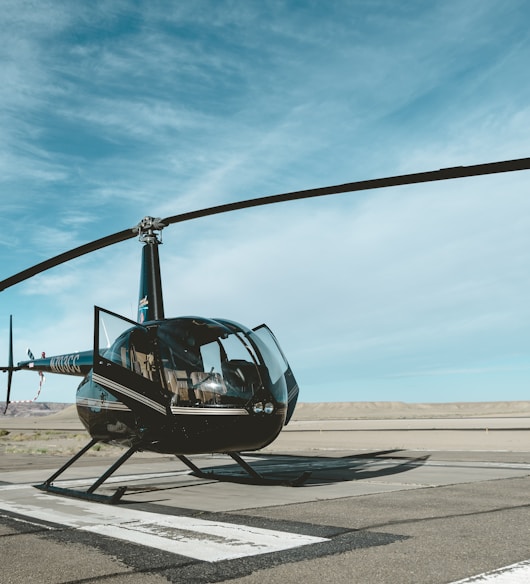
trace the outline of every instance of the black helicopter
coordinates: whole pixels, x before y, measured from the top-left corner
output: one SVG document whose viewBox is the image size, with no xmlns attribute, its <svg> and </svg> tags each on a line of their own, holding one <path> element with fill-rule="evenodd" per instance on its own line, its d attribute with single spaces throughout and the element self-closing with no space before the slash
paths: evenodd
<svg viewBox="0 0 530 584">
<path fill-rule="evenodd" d="M 272 442 L 292 417 L 300 391 L 292 371 L 274 335 L 265 324 L 252 329 L 227 319 L 196 317 L 165 318 L 164 311 L 158 246 L 162 229 L 172 224 L 248 208 L 313 197 L 403 185 L 530 169 L 530 158 L 519 159 L 368 180 L 241 201 L 159 219 L 146 217 L 136 226 L 73 249 L 25 270 L 0 282 L 0 291 L 60 264 L 127 239 L 138 237 L 143 244 L 137 323 L 97 306 L 94 312 L 94 342 L 92 350 L 22 361 L 14 367 L 12 323 L 10 319 L 9 364 L 0 369 L 8 373 L 6 411 L 9 406 L 13 372 L 21 369 L 83 377 L 76 394 L 77 413 L 91 437 L 91 441 L 39 487 L 46 491 L 115 503 L 123 496 L 124 486 L 108 499 L 93 492 L 134 453 L 142 450 L 175 455 L 200 476 L 227 480 L 225 476 L 202 472 L 186 455 L 217 452 L 229 454 L 248 474 L 251 481 L 286 485 L 284 480 L 267 479 L 260 475 L 240 457 L 239 452 L 261 449 Z M 86 491 L 69 490 L 52 485 L 54 480 L 72 464 L 100 441 L 125 446 L 127 451 Z M 300 485 L 308 478 L 308 472 L 287 484 Z"/>
</svg>

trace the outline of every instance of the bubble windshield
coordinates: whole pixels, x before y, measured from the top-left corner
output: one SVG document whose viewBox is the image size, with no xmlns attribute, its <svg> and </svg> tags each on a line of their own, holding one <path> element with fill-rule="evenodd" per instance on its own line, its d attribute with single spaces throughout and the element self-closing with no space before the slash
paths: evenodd
<svg viewBox="0 0 530 584">
<path fill-rule="evenodd" d="M 242 338 L 235 332 L 215 321 L 199 318 L 180 318 L 164 322 L 158 328 L 157 334 L 162 373 L 168 389 L 173 395 L 171 404 L 179 406 L 210 406 L 221 405 L 246 406 L 263 386 L 262 377 L 257 356 L 250 346 L 246 345 Z"/>
</svg>

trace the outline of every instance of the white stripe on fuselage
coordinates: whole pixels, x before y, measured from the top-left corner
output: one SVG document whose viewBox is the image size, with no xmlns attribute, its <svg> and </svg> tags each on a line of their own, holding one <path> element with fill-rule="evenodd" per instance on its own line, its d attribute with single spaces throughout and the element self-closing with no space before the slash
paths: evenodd
<svg viewBox="0 0 530 584">
<path fill-rule="evenodd" d="M 93 373 L 92 376 L 93 381 L 107 388 L 117 392 L 159 412 L 160 413 L 166 415 L 166 410 L 164 406 L 140 393 L 133 390 L 123 385 L 95 373 Z"/>
<path fill-rule="evenodd" d="M 93 373 L 92 377 L 93 381 L 101 385 L 119 393 L 155 410 L 165 415 L 167 412 L 163 405 L 129 388 L 102 376 L 98 374 Z M 250 414 L 245 408 L 221 407 L 195 406 L 170 406 L 171 413 L 175 415 L 210 415 L 221 416 L 225 415 L 234 416 L 246 416 Z M 118 401 L 117 402 L 92 398 L 86 398 L 82 397 L 78 399 L 78 404 L 82 406 L 95 408 L 130 411 L 130 408 Z"/>
</svg>

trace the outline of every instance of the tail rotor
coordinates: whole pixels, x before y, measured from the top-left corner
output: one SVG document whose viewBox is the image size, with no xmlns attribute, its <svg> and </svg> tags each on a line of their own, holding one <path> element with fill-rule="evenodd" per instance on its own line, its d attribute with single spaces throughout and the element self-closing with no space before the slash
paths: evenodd
<svg viewBox="0 0 530 584">
<path fill-rule="evenodd" d="M 7 411 L 10 401 L 10 399 L 12 380 L 14 370 L 18 369 L 13 366 L 13 340 L 12 319 L 12 315 L 10 315 L 9 340 L 9 352 L 8 367 L 3 369 L 3 370 L 8 372 L 7 390 L 5 406 L 3 414 L 5 415 Z"/>
</svg>

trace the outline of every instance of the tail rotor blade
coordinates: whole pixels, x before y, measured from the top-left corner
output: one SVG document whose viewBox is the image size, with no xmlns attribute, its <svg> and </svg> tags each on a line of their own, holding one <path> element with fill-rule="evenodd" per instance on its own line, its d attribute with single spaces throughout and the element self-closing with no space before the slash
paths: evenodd
<svg viewBox="0 0 530 584">
<path fill-rule="evenodd" d="M 8 382 L 7 389 L 6 402 L 3 414 L 5 415 L 8 409 L 8 408 L 10 401 L 11 385 L 12 381 L 13 371 L 11 368 L 8 372 Z"/>
<path fill-rule="evenodd" d="M 10 397 L 12 381 L 13 371 L 13 342 L 12 319 L 12 315 L 10 315 L 9 345 L 8 373 L 8 378 L 6 399 L 5 408 L 3 413 L 6 414 L 10 401 Z"/>
</svg>

